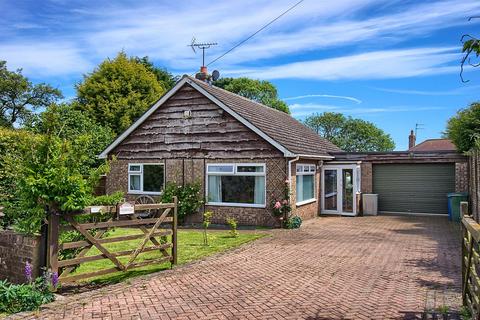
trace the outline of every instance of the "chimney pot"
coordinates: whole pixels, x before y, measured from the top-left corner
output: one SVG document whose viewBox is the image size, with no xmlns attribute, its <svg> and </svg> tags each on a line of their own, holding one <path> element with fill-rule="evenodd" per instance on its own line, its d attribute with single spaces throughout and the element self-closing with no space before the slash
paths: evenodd
<svg viewBox="0 0 480 320">
<path fill-rule="evenodd" d="M 414 130 L 411 130 L 409 137 L 409 149 L 413 148 L 416 144 L 416 137 L 414 133 Z"/>
</svg>

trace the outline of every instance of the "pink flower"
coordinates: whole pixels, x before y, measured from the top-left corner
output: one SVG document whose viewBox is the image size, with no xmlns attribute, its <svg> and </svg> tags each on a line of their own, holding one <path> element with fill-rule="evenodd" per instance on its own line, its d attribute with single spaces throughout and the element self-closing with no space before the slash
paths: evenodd
<svg viewBox="0 0 480 320">
<path fill-rule="evenodd" d="M 274 206 L 275 209 L 280 209 L 281 207 L 281 203 L 278 201 L 277 201 Z"/>
<path fill-rule="evenodd" d="M 286 184 L 289 184 L 290 181 L 287 179 L 285 181 Z"/>
<path fill-rule="evenodd" d="M 287 205 L 288 203 L 288 199 L 287 201 L 286 199 L 282 201 L 283 206 L 284 205 Z"/>
</svg>

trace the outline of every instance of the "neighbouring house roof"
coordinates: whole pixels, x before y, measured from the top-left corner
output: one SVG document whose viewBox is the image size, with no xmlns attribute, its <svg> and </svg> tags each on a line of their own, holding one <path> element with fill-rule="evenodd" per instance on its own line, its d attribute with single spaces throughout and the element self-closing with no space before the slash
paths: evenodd
<svg viewBox="0 0 480 320">
<path fill-rule="evenodd" d="M 455 146 L 451 140 L 449 139 L 429 139 L 420 143 L 409 149 L 407 150 L 410 151 L 455 151 L 457 150 Z"/>
<path fill-rule="evenodd" d="M 337 152 L 342 150 L 331 142 L 321 137 L 313 131 L 286 113 L 271 108 L 220 88 L 213 86 L 189 76 L 184 75 L 180 81 L 131 126 L 124 132 L 109 146 L 98 156 L 104 158 L 134 130 L 142 123 L 156 110 L 182 87 L 187 84 L 191 86 L 204 95 L 239 121 L 284 153 L 285 156 L 305 156 L 333 158 L 329 152 Z"/>
</svg>

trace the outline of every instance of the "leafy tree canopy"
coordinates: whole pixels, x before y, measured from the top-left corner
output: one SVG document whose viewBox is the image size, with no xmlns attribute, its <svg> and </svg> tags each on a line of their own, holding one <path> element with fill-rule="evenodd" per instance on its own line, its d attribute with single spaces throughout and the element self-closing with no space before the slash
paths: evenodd
<svg viewBox="0 0 480 320">
<path fill-rule="evenodd" d="M 356 119 L 351 117 L 347 117 L 339 113 L 326 112 L 321 114 L 314 114 L 306 118 L 305 124 L 321 136 L 329 140 L 343 150 L 349 152 L 389 151 L 393 150 L 395 146 L 394 142 L 390 136 L 370 122 L 360 119 Z"/>
<path fill-rule="evenodd" d="M 70 140 L 75 144 L 82 143 L 81 148 L 84 152 L 78 156 L 84 167 L 82 170 L 86 175 L 90 169 L 100 164 L 102 162 L 96 157 L 114 140 L 115 134 L 109 127 L 100 125 L 93 120 L 85 113 L 76 109 L 75 102 L 71 104 L 64 103 L 50 105 L 44 112 L 36 116 L 31 123 L 28 124 L 27 128 L 35 133 L 40 134 L 52 135 L 59 138 Z"/>
<path fill-rule="evenodd" d="M 146 56 L 141 58 L 137 57 L 134 58 L 136 62 L 138 62 L 144 65 L 148 71 L 152 72 L 156 77 L 159 82 L 162 83 L 166 91 L 170 90 L 176 83 L 179 79 L 179 76 L 174 76 L 172 73 L 168 72 L 166 68 L 157 67 L 150 61 L 148 56 Z"/>
<path fill-rule="evenodd" d="M 473 148 L 475 144 L 475 138 L 480 137 L 480 103 L 476 102 L 471 104 L 468 108 L 461 110 L 454 116 L 448 120 L 446 132 L 446 136 L 453 141 L 459 151 L 465 152 Z"/>
<path fill-rule="evenodd" d="M 270 81 L 250 79 L 245 77 L 239 78 L 222 78 L 214 82 L 215 86 L 219 87 L 265 105 L 283 112 L 290 114 L 289 106 L 286 103 L 279 99 L 276 87 Z"/>
<path fill-rule="evenodd" d="M 158 81 L 156 75 L 147 69 L 143 63 L 139 62 L 134 58 L 129 58 L 124 52 L 120 52 L 114 60 L 108 59 L 101 63 L 92 73 L 85 76 L 83 82 L 76 86 L 78 100 L 74 107 L 84 112 L 91 118 L 96 120 L 100 125 L 104 125 L 110 128 L 117 134 L 121 133 L 127 128 L 137 119 L 156 101 L 165 93 L 165 89 L 161 82 Z"/>
<path fill-rule="evenodd" d="M 63 98 L 60 91 L 44 83 L 34 84 L 27 79 L 22 73 L 21 68 L 14 71 L 7 70 L 6 61 L 0 61 L 0 125 L 12 127 L 16 123 L 23 122 L 31 116 L 33 111 L 41 107 L 45 107 L 58 99 Z"/>
</svg>

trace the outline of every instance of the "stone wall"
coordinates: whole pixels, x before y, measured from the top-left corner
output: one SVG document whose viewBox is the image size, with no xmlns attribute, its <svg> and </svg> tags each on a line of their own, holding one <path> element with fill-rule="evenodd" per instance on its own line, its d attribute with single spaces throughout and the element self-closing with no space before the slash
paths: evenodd
<svg viewBox="0 0 480 320">
<path fill-rule="evenodd" d="M 32 264 L 33 275 L 34 279 L 40 275 L 40 266 L 42 262 L 41 251 L 42 238 L 39 236 L 25 236 L 13 231 L 3 230 L 0 233 L 0 279 L 7 279 L 11 282 L 16 283 L 21 283 L 25 282 L 24 268 L 27 261 Z"/>
</svg>

